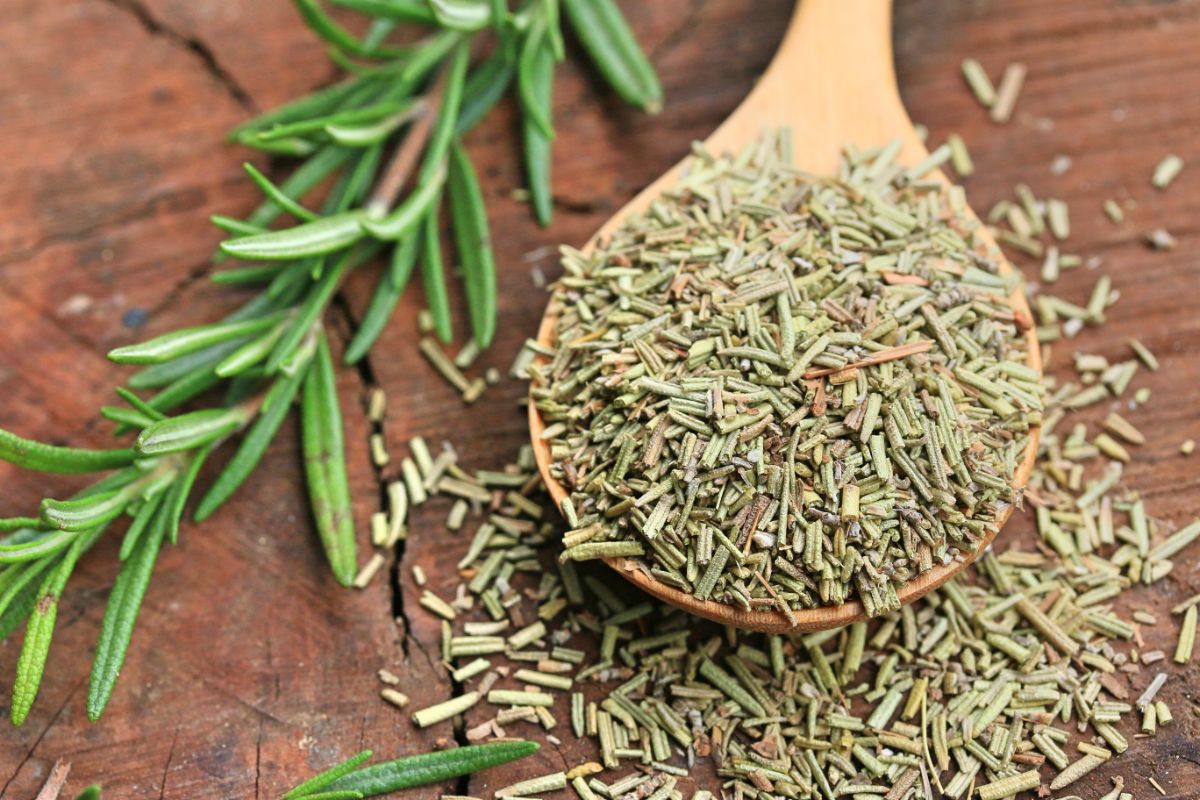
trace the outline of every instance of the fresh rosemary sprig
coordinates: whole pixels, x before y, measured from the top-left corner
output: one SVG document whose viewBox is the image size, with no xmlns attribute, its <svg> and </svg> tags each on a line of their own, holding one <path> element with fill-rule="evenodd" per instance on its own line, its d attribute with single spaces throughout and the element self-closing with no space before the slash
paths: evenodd
<svg viewBox="0 0 1200 800">
<path fill-rule="evenodd" d="M 0 520 L 0 639 L 27 621 L 10 708 L 13 724 L 23 723 L 38 692 L 60 596 L 79 557 L 123 516 L 131 518 L 120 551 L 121 566 L 102 624 L 87 703 L 88 717 L 97 720 L 111 696 L 162 541 L 174 542 L 200 468 L 211 454 L 236 437 L 238 446 L 196 507 L 197 521 L 210 517 L 251 474 L 298 398 L 307 480 L 317 530 L 337 581 L 348 586 L 355 576 L 356 552 L 333 362 L 324 327 L 324 315 L 347 273 L 381 257 L 387 262 L 364 318 L 343 356 L 352 363 L 364 357 L 386 324 L 418 262 L 436 336 L 448 342 L 453 334 L 438 234 L 445 195 L 462 270 L 473 342 L 484 349 L 494 337 L 497 286 L 487 218 L 477 177 L 461 138 L 512 88 L 523 109 L 526 169 L 535 217 L 545 225 L 551 215 L 550 164 L 553 65 L 564 57 L 558 0 L 520 0 L 513 9 L 506 0 L 330 0 L 370 19 L 365 35 L 358 37 L 333 20 L 317 0 L 294 0 L 301 14 L 350 77 L 244 123 L 231 134 L 232 141 L 296 162 L 290 174 L 278 184 L 249 164 L 246 171 L 265 201 L 244 219 L 217 216 L 211 221 L 229 235 L 217 256 L 254 262 L 222 269 L 212 276 L 218 284 L 259 286 L 260 293 L 220 322 L 176 331 L 110 352 L 117 363 L 143 366 L 117 394 L 126 403 L 100 409 L 121 433 L 138 432 L 133 446 L 104 451 L 51 447 L 0 430 L 0 459 L 35 471 L 107 474 L 69 500 L 44 500 L 37 516 Z M 612 0 L 562 0 L 566 18 L 599 70 L 624 99 L 650 112 L 662 104 L 658 80 Z M 420 25 L 426 35 L 410 44 L 392 43 L 398 24 Z M 218 404 L 194 409 L 191 401 L 221 389 L 225 395 Z M 296 224 L 272 228 L 286 216 Z"/>
</svg>

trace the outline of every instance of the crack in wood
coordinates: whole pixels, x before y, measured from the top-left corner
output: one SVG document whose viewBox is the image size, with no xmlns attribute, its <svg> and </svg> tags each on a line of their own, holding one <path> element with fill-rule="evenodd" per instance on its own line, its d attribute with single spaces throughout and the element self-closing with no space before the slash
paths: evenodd
<svg viewBox="0 0 1200 800">
<path fill-rule="evenodd" d="M 258 113 L 258 108 L 251 95 L 219 61 L 213 49 L 201 39 L 185 35 L 154 16 L 146 6 L 137 0 L 105 0 L 108 4 L 129 14 L 151 35 L 163 38 L 189 52 L 201 65 L 210 76 L 240 107 L 249 112 Z"/>
</svg>

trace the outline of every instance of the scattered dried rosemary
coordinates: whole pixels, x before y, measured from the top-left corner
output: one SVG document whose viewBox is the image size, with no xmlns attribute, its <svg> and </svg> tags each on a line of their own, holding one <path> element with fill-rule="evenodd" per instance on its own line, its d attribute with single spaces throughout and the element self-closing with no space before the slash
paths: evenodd
<svg viewBox="0 0 1200 800">
<path fill-rule="evenodd" d="M 558 481 L 568 488 L 576 519 L 565 537 L 567 560 L 635 555 L 656 578 L 705 600 L 782 612 L 860 599 L 872 616 L 899 608 L 896 588 L 925 570 L 971 551 L 1014 499 L 1012 477 L 1041 411 L 1039 374 L 1028 366 L 1022 327 L 1007 300 L 1020 278 L 1000 270 L 964 209 L 961 191 L 922 177 L 952 154 L 945 145 L 926 163 L 907 170 L 894 163 L 899 144 L 863 151 L 848 149 L 836 179 L 817 178 L 787 166 L 786 131 L 728 159 L 697 151 L 684 181 L 590 254 L 564 249 L 564 275 L 554 290 L 555 346 L 547 363 L 531 370 Z"/>
<path fill-rule="evenodd" d="M 496 796 L 536 796 L 570 785 L 581 798 L 682 798 L 679 781 L 700 763 L 710 760 L 729 798 L 944 797 L 1004 798 L 1045 785 L 1059 791 L 1132 746 L 1132 729 L 1148 736 L 1173 721 L 1171 709 L 1157 696 L 1169 675 L 1153 666 L 1163 657 L 1141 649 L 1139 627 L 1159 624 L 1156 616 L 1136 611 L 1129 621 L 1115 611 L 1132 584 L 1156 582 L 1169 572 L 1170 558 L 1200 536 L 1200 521 L 1163 536 L 1135 495 L 1114 488 L 1110 469 L 1091 481 L 1059 481 L 1062 443 L 1054 427 L 1067 411 L 1055 405 L 1030 492 L 1043 542 L 1036 548 L 989 552 L 962 576 L 914 604 L 841 630 L 794 636 L 748 633 L 707 623 L 611 582 L 609 572 L 559 559 L 558 516 L 545 503 L 529 446 L 503 470 L 458 471 L 472 492 L 474 530 L 459 568 L 463 580 L 450 599 L 422 605 L 443 619 L 443 661 L 463 694 L 413 715 L 419 726 L 472 709 L 465 736 L 474 743 L 516 735 L 559 743 L 564 730 L 596 743 L 597 759 L 500 789 Z M 1175 610 L 1185 615 L 1177 660 L 1191 648 L 1198 596 Z M 693 800 L 711 800 L 709 791 L 699 790 Z"/>
</svg>

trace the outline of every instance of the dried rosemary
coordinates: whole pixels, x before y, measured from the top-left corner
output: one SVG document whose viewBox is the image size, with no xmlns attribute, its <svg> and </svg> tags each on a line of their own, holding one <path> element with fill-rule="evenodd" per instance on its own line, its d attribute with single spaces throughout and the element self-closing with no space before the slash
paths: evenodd
<svg viewBox="0 0 1200 800">
<path fill-rule="evenodd" d="M 566 536 L 565 559 L 635 556 L 655 577 L 705 600 L 784 612 L 858 598 L 872 616 L 898 608 L 897 588 L 924 570 L 972 551 L 1014 498 L 1011 481 L 1041 407 L 1039 374 L 1028 366 L 1022 329 L 1007 300 L 1019 278 L 1000 271 L 963 211 L 961 193 L 921 178 L 933 163 L 905 170 L 893 162 L 899 145 L 848 152 L 836 179 L 817 179 L 787 166 L 784 133 L 728 159 L 697 151 L 683 183 L 626 224 L 591 255 L 564 249 L 565 276 L 555 286 L 551 312 L 558 315 L 551 359 L 531 371 L 557 478 L 568 488 L 577 519 Z"/>
</svg>

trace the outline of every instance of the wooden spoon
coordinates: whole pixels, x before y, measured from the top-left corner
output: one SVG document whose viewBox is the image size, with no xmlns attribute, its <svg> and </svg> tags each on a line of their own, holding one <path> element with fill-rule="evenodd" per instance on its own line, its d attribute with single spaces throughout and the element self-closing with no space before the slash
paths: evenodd
<svg viewBox="0 0 1200 800">
<path fill-rule="evenodd" d="M 900 100 L 893 67 L 890 0 L 800 0 L 778 51 L 761 80 L 736 110 L 704 143 L 712 154 L 735 153 L 770 129 L 790 128 L 793 138 L 793 161 L 799 168 L 818 174 L 834 174 L 846 143 L 870 148 L 897 138 L 902 144 L 898 162 L 911 165 L 921 162 L 928 154 Z M 608 564 L 647 593 L 701 617 L 747 629 L 776 632 L 824 630 L 867 618 L 860 601 L 795 611 L 795 625 L 777 610 L 751 611 L 712 601 L 700 601 L 687 593 L 657 581 L 633 559 L 610 558 Z M 972 562 L 990 543 L 1013 509 L 1010 505 L 1002 511 L 996 527 L 979 542 L 979 550 L 924 572 L 897 590 L 901 603 L 909 603 L 934 589 Z M 599 229 L 583 249 L 589 250 L 680 180 L 685 161 L 648 186 Z M 528 420 L 538 467 L 556 504 L 568 493 L 550 474 L 551 459 L 549 443 L 541 438 L 545 425 L 531 397 Z M 1029 366 L 1041 373 L 1040 349 L 1032 328 L 1030 309 L 1020 286 L 1008 300 L 1018 318 L 1026 322 Z M 1038 431 L 1031 430 L 1029 447 L 1013 478 L 1019 490 L 1027 481 L 1036 456 Z M 548 311 L 539 328 L 538 341 L 550 346 L 556 319 Z M 996 244 L 984 229 L 980 235 L 989 246 Z M 1014 270 L 1007 261 L 1001 261 L 1002 272 Z M 939 171 L 926 177 L 946 180 Z"/>
</svg>

